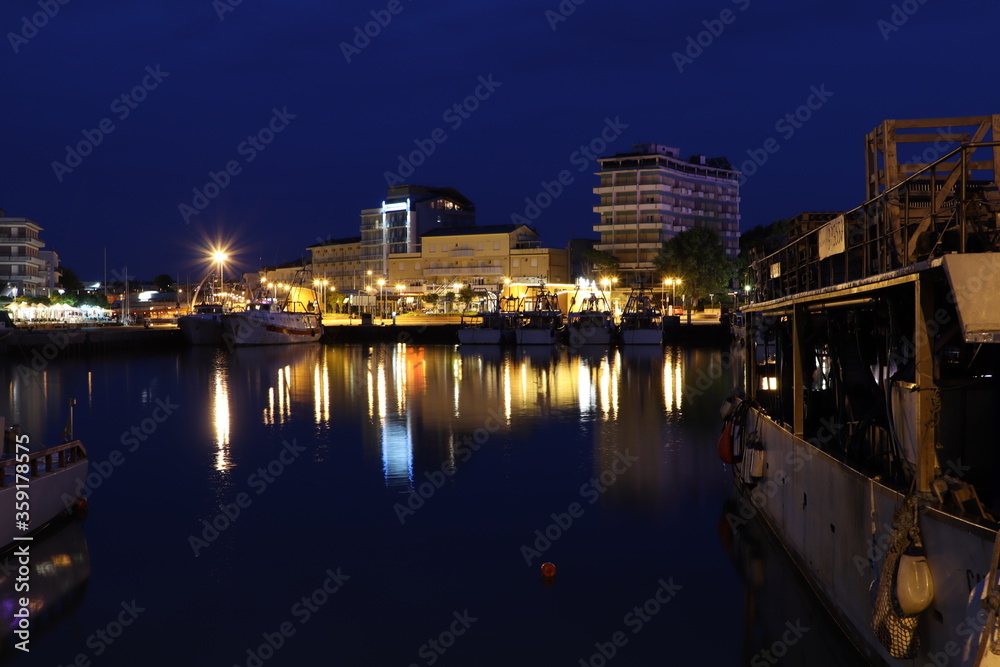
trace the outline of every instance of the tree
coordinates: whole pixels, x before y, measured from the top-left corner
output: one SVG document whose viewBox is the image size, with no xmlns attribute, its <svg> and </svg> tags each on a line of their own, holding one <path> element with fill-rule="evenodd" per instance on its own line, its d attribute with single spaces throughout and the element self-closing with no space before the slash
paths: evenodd
<svg viewBox="0 0 1000 667">
<path fill-rule="evenodd" d="M 61 273 L 60 284 L 64 290 L 74 292 L 83 289 L 84 286 L 73 269 L 65 266 L 60 267 Z"/>
<path fill-rule="evenodd" d="M 588 249 L 583 251 L 582 255 L 584 276 L 594 280 L 605 277 L 611 278 L 618 277 L 619 267 L 619 260 L 613 254 L 593 249 Z"/>
<path fill-rule="evenodd" d="M 169 274 L 159 274 L 152 281 L 154 285 L 161 292 L 167 292 L 169 289 L 175 282 Z"/>
<path fill-rule="evenodd" d="M 468 310 L 469 305 L 474 300 L 474 292 L 471 285 L 464 285 L 460 290 L 458 294 L 458 299 L 464 305 L 464 310 Z"/>
<path fill-rule="evenodd" d="M 436 306 L 439 300 L 439 295 L 435 293 L 430 293 L 423 295 L 422 300 L 426 303 L 433 308 Z"/>
<path fill-rule="evenodd" d="M 728 291 L 729 284 L 734 274 L 734 264 L 726 255 L 716 232 L 703 227 L 696 227 L 679 233 L 666 243 L 654 259 L 654 268 L 664 278 L 682 278 L 685 293 L 697 299 L 706 297 L 711 293 L 720 294 Z"/>
</svg>

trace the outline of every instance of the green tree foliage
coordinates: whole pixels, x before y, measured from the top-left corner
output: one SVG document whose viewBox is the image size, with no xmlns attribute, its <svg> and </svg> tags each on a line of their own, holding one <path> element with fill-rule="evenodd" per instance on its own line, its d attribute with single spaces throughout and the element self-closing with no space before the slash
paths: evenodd
<svg viewBox="0 0 1000 667">
<path fill-rule="evenodd" d="M 439 300 L 439 295 L 435 293 L 428 293 L 422 296 L 422 300 L 430 306 L 435 307 Z"/>
<path fill-rule="evenodd" d="M 664 245 L 654 260 L 655 270 L 661 275 L 661 279 L 670 278 L 679 278 L 683 280 L 684 293 L 697 299 L 707 298 L 710 293 L 719 294 L 725 293 L 734 274 L 734 262 L 727 257 L 716 232 L 705 228 L 697 227 L 679 233 Z"/>
<path fill-rule="evenodd" d="M 167 292 L 174 283 L 175 281 L 167 274 L 159 274 L 152 281 L 157 290 L 161 292 Z"/>
<path fill-rule="evenodd" d="M 458 293 L 458 299 L 463 305 L 465 309 L 468 309 L 469 305 L 474 299 L 474 293 L 473 288 L 469 285 L 464 285 Z"/>
<path fill-rule="evenodd" d="M 613 254 L 593 249 L 587 249 L 582 252 L 584 276 L 593 280 L 606 277 L 611 278 L 618 277 L 619 267 L 619 260 Z"/>
<path fill-rule="evenodd" d="M 60 269 L 61 273 L 60 284 L 64 290 L 74 292 L 83 289 L 83 283 L 78 277 L 74 270 L 69 267 L 63 266 Z"/>
</svg>

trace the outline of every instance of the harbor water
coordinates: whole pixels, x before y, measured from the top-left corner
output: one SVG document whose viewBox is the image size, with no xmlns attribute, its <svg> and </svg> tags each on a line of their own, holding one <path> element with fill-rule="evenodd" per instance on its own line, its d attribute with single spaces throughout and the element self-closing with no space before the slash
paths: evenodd
<svg viewBox="0 0 1000 667">
<path fill-rule="evenodd" d="M 736 351 L 673 347 L 632 350 L 483 349 L 391 344 L 218 349 L 194 348 L 147 353 L 66 355 L 33 366 L 29 355 L 9 355 L 0 369 L 4 415 L 37 445 L 61 443 L 70 398 L 77 398 L 73 430 L 89 451 L 88 518 L 51 532 L 33 545 L 32 595 L 38 596 L 28 654 L 14 648 L 14 589 L 8 566 L 0 593 L 6 620 L 2 661 L 18 665 L 437 665 L 851 665 L 860 660 L 811 596 L 787 559 L 756 519 L 743 520 L 733 495 L 732 473 L 718 458 L 719 407 L 739 378 Z M 553 563 L 556 576 L 543 579 L 541 565 Z"/>
</svg>

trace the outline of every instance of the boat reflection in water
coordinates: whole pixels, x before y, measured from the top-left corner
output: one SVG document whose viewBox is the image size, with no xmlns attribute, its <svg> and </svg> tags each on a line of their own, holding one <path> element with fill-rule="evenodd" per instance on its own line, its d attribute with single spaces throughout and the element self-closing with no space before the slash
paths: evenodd
<svg viewBox="0 0 1000 667">
<path fill-rule="evenodd" d="M 864 667 L 867 663 L 851 644 L 819 602 L 767 527 L 757 518 L 755 507 L 739 497 L 738 492 L 722 506 L 718 527 L 719 539 L 744 583 L 744 613 L 742 627 L 742 665 L 799 665 L 813 667 Z"/>
<path fill-rule="evenodd" d="M 82 522 L 78 520 L 71 520 L 59 525 L 55 525 L 38 536 L 30 544 L 30 640 L 38 640 L 72 614 L 83 601 L 90 575 L 90 560 Z M 13 616 L 20 607 L 19 599 L 27 594 L 16 590 L 19 564 L 17 556 L 10 550 L 0 558 L 0 658 L 8 658 L 21 652 L 13 646 L 21 640 L 15 633 L 19 620 Z"/>
</svg>

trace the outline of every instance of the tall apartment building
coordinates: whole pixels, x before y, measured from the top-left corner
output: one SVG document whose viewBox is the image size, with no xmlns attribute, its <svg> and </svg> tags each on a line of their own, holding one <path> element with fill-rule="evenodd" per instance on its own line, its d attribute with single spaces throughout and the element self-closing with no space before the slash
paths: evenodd
<svg viewBox="0 0 1000 667">
<path fill-rule="evenodd" d="M 466 227 L 475 225 L 475 208 L 473 203 L 452 187 L 441 188 L 404 184 L 389 187 L 386 198 L 379 207 L 361 210 L 361 225 L 360 258 L 364 272 L 371 271 L 375 275 L 387 276 L 389 272 L 389 254 L 419 252 L 420 236 L 433 229 Z"/>
<path fill-rule="evenodd" d="M 5 285 L 2 294 L 12 296 L 40 296 L 45 294 L 45 278 L 43 270 L 44 263 L 39 257 L 39 251 L 45 244 L 38 238 L 42 227 L 27 218 L 6 217 L 6 212 L 0 209 L 0 284 Z"/>
<path fill-rule="evenodd" d="M 707 158 L 701 154 L 682 160 L 677 148 L 656 144 L 635 144 L 631 152 L 598 159 L 600 184 L 593 191 L 601 200 L 593 209 L 601 218 L 594 228 L 601 236 L 595 249 L 616 255 L 621 270 L 635 278 L 655 282 L 653 259 L 665 243 L 678 233 L 696 227 L 704 227 L 716 231 L 728 257 L 736 257 L 739 252 L 740 197 L 738 179 L 739 175 L 726 158 Z"/>
</svg>

